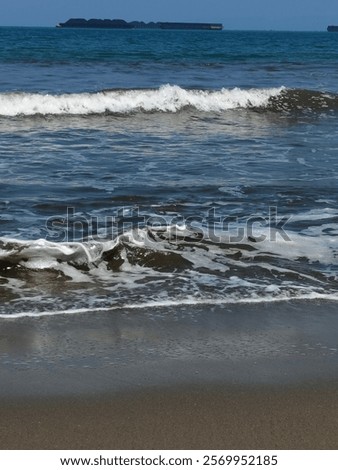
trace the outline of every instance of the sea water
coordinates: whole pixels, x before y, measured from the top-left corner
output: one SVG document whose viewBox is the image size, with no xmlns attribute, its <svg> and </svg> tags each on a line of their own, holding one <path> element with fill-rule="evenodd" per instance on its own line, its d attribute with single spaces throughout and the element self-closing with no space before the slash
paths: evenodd
<svg viewBox="0 0 338 470">
<path fill-rule="evenodd" d="M 152 308 L 170 305 L 219 304 L 317 298 L 338 300 L 337 234 L 338 230 L 338 67 L 337 56 L 338 34 L 299 32 L 96 30 L 41 28 L 0 28 L 0 315 L 4 317 L 36 316 L 142 307 Z"/>
</svg>

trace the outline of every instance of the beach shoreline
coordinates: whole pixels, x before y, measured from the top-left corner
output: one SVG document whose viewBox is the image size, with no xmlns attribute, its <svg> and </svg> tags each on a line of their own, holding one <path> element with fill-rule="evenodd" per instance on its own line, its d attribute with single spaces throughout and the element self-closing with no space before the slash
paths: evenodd
<svg viewBox="0 0 338 470">
<path fill-rule="evenodd" d="M 291 301 L 285 302 L 223 306 L 159 308 L 154 311 L 145 310 L 34 318 L 2 320 L 0 343 L 1 406 L 0 442 L 3 449 L 196 449 L 200 448 L 267 449 L 332 449 L 337 445 L 338 421 L 335 411 L 338 404 L 338 377 L 336 332 L 338 325 L 335 302 Z"/>
</svg>

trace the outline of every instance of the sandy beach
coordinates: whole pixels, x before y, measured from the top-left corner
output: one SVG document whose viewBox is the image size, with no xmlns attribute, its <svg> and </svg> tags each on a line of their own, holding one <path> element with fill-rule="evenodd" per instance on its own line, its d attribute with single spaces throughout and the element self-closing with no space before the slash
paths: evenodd
<svg viewBox="0 0 338 470">
<path fill-rule="evenodd" d="M 171 390 L 151 389 L 139 393 L 123 394 L 86 399 L 28 400 L 0 406 L 1 421 L 0 426 L 1 448 L 6 449 L 337 449 L 338 421 L 337 411 L 338 401 L 338 387 L 332 385 L 309 388 L 299 387 L 281 390 L 267 388 L 195 387 Z"/>
<path fill-rule="evenodd" d="M 1 320 L 0 351 L 0 398 L 0 444 L 2 449 L 331 449 L 337 448 L 338 422 L 338 372 L 336 331 L 338 326 L 335 302 L 297 302 L 215 307 L 179 307 L 158 309 L 154 312 L 144 310 L 6 320 Z"/>
</svg>

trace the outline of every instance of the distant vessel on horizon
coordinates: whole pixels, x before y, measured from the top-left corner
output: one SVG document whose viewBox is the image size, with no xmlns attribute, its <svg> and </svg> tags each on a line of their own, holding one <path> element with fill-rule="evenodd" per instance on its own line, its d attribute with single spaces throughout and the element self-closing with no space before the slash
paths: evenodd
<svg viewBox="0 0 338 470">
<path fill-rule="evenodd" d="M 72 18 L 63 23 L 59 23 L 55 26 L 58 28 L 91 28 L 114 29 L 139 29 L 182 30 L 222 30 L 224 26 L 220 23 L 196 23 L 174 22 L 152 22 L 148 23 L 137 21 L 127 22 L 122 19 L 92 19 L 88 20 L 81 18 Z"/>
<path fill-rule="evenodd" d="M 330 32 L 338 32 L 338 26 L 334 25 L 330 25 L 327 27 L 327 31 Z"/>
</svg>

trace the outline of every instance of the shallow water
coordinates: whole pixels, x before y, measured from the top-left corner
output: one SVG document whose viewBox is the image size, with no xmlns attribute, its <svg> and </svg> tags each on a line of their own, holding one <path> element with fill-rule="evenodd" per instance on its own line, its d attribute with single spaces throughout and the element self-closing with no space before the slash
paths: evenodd
<svg viewBox="0 0 338 470">
<path fill-rule="evenodd" d="M 338 141 L 337 120 L 338 100 L 336 50 L 338 35 L 317 33 L 58 30 L 50 28 L 0 28 L 0 268 L 1 316 L 16 316 L 146 306 L 256 302 L 298 298 L 337 299 L 337 158 Z"/>
</svg>

